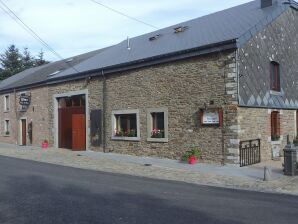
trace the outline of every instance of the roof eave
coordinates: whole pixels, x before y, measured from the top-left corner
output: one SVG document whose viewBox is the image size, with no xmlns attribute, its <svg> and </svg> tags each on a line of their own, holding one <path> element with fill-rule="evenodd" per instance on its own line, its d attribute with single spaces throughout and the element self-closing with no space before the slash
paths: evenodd
<svg viewBox="0 0 298 224">
<path fill-rule="evenodd" d="M 237 49 L 237 44 L 236 39 L 232 39 L 230 40 L 214 44 L 207 45 L 205 46 L 182 51 L 164 55 L 161 55 L 144 59 L 127 63 L 120 64 L 118 65 L 101 68 L 90 70 L 85 72 L 77 73 L 63 77 L 59 77 L 48 80 L 47 84 L 54 84 L 76 79 L 81 79 L 85 78 L 89 76 L 99 76 L 103 70 L 105 74 L 109 74 L 119 72 L 150 66 L 174 61 L 181 60 L 193 57 L 200 56 L 212 53 L 219 52 L 231 49 Z"/>
</svg>

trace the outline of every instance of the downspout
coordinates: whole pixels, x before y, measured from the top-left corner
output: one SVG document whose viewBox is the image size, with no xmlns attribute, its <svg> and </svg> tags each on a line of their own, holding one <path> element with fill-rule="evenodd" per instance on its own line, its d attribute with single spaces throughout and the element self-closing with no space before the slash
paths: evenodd
<svg viewBox="0 0 298 224">
<path fill-rule="evenodd" d="M 16 121 L 15 124 L 16 131 L 15 132 L 16 144 L 18 144 L 19 136 L 18 122 L 17 107 L 17 100 L 16 89 L 14 89 L 14 108 Z"/>
<path fill-rule="evenodd" d="M 237 48 L 236 53 L 236 57 L 235 55 L 236 59 L 236 68 L 237 84 L 237 99 L 238 105 L 240 104 L 239 97 L 240 86 L 239 77 L 239 48 Z"/>
<path fill-rule="evenodd" d="M 106 153 L 106 80 L 103 69 L 101 73 L 103 82 L 102 83 L 102 140 L 103 148 L 103 152 Z"/>
</svg>

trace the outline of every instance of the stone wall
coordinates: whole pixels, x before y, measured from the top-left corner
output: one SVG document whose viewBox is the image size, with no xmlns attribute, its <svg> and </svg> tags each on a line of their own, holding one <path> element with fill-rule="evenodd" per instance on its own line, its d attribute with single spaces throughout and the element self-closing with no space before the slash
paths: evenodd
<svg viewBox="0 0 298 224">
<path fill-rule="evenodd" d="M 223 156 L 223 150 L 227 154 L 227 147 L 235 147 L 230 143 L 229 138 L 236 138 L 234 133 L 230 133 L 229 129 L 214 127 L 198 127 L 198 111 L 211 103 L 213 107 L 224 108 L 224 126 L 233 126 L 237 120 L 233 111 L 233 105 L 237 104 L 237 82 L 235 58 L 235 51 L 220 53 L 154 66 L 106 76 L 106 151 L 126 154 L 172 158 L 179 159 L 184 151 L 188 150 L 192 146 L 196 146 L 201 149 L 203 160 L 208 161 L 222 162 L 223 157 L 229 161 L 233 161 L 238 155 L 233 153 Z M 88 101 L 91 109 L 102 109 L 102 93 L 103 83 L 100 77 L 89 80 L 72 81 L 66 84 L 51 85 L 49 88 L 51 140 L 55 131 L 53 121 L 53 94 L 87 89 L 89 96 Z M 139 110 L 140 122 L 140 141 L 112 140 L 112 111 L 134 109 Z M 147 142 L 147 112 L 148 108 L 166 108 L 168 112 L 168 142 Z M 103 147 L 97 148 L 91 150 L 101 151 Z"/>
<path fill-rule="evenodd" d="M 6 94 L 0 95 L 0 109 L 1 129 L 0 142 L 15 144 L 20 144 L 20 119 L 27 119 L 27 131 L 28 129 L 28 123 L 32 121 L 33 128 L 33 132 L 32 145 L 40 146 L 44 139 L 49 139 L 49 127 L 48 122 L 49 118 L 48 107 L 48 87 L 43 87 L 41 88 L 31 89 L 26 92 L 26 94 L 31 94 L 31 103 L 26 111 L 20 111 L 19 98 L 20 92 Z M 10 104 L 9 111 L 4 111 L 4 95 L 9 95 L 10 100 Z M 9 135 L 5 135 L 4 130 L 4 120 L 9 118 L 10 124 L 10 131 Z M 27 134 L 27 140 L 26 138 L 27 145 L 30 145 L 28 133 Z"/>
<path fill-rule="evenodd" d="M 237 55 L 239 72 L 239 102 L 240 106 L 246 106 L 237 109 L 238 117 L 238 127 L 239 139 L 236 141 L 260 138 L 262 150 L 262 160 L 267 160 L 272 158 L 272 149 L 281 152 L 286 143 L 286 136 L 290 135 L 292 141 L 296 127 L 295 115 L 296 111 L 291 109 L 298 108 L 298 97 L 297 93 L 298 89 L 298 66 L 296 59 L 298 56 L 298 12 L 290 8 L 265 27 L 263 30 L 253 35 L 251 39 L 238 49 Z M 281 91 L 277 92 L 270 90 L 270 62 L 273 61 L 280 63 L 281 85 Z M 271 142 L 271 128 L 270 115 L 273 110 L 279 111 L 281 120 L 281 141 Z"/>
<path fill-rule="evenodd" d="M 282 151 L 287 142 L 287 135 L 289 135 L 292 142 L 295 133 L 295 121 L 296 111 L 292 110 L 275 110 L 271 109 L 250 108 L 238 107 L 239 140 L 248 140 L 261 138 L 261 155 L 262 161 L 264 161 L 272 159 L 272 149 L 277 149 L 282 155 Z M 271 111 L 278 111 L 280 114 L 280 118 L 281 136 L 280 141 L 271 141 Z"/>
</svg>

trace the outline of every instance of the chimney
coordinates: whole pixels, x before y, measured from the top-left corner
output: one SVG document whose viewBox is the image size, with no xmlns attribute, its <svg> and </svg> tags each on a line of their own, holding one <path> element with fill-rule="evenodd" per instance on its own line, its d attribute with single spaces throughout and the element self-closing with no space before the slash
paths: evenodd
<svg viewBox="0 0 298 224">
<path fill-rule="evenodd" d="M 262 9 L 265 8 L 272 6 L 276 1 L 277 0 L 260 0 L 261 4 L 261 7 Z"/>
</svg>

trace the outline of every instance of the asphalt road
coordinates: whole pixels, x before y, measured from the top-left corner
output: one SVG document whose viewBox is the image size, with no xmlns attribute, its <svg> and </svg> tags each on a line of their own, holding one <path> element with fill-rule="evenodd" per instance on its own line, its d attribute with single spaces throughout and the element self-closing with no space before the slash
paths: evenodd
<svg viewBox="0 0 298 224">
<path fill-rule="evenodd" d="M 177 182 L 157 180 L 78 169 L 4 157 L 0 157 L 0 223 L 31 224 L 90 223 L 149 224 L 160 224 L 167 223 L 172 224 L 225 223 L 229 224 L 236 223 L 298 223 L 298 197 L 233 190 L 194 185 Z"/>
</svg>

